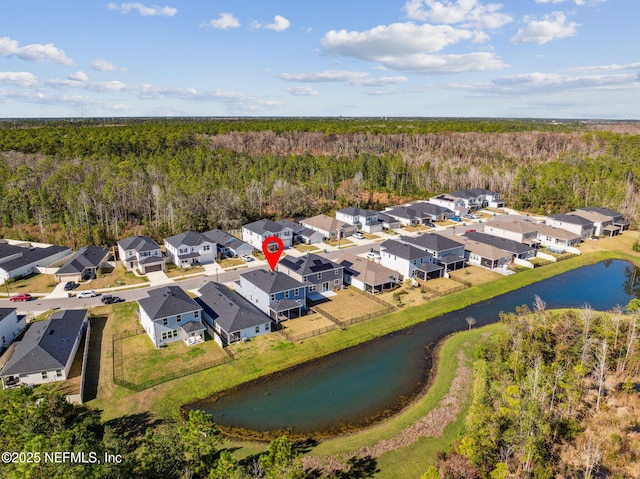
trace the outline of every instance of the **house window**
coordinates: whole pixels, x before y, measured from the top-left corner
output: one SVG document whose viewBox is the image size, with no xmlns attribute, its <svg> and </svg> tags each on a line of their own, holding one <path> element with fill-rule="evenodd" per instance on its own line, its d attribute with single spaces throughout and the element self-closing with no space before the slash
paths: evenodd
<svg viewBox="0 0 640 479">
<path fill-rule="evenodd" d="M 317 279 L 322 279 L 322 273 L 318 273 L 317 275 Z"/>
<path fill-rule="evenodd" d="M 336 277 L 339 273 L 339 271 L 337 268 L 335 271 L 335 272 Z"/>
<path fill-rule="evenodd" d="M 56 372 L 56 376 L 57 378 L 61 378 L 63 376 L 62 371 L 62 369 L 57 369 Z"/>
<path fill-rule="evenodd" d="M 195 311 L 194 314 L 194 318 L 199 318 L 199 311 Z"/>
<path fill-rule="evenodd" d="M 163 325 L 166 326 L 168 325 L 168 318 L 163 318 L 162 321 Z"/>
<path fill-rule="evenodd" d="M 334 281 L 334 285 L 338 286 L 340 284 L 340 280 L 339 279 L 335 279 Z"/>
<path fill-rule="evenodd" d="M 271 294 L 270 297 L 270 301 L 273 301 L 271 302 L 275 301 L 275 294 Z"/>
<path fill-rule="evenodd" d="M 316 285 L 310 285 L 308 288 L 309 292 L 315 292 L 316 290 Z"/>
<path fill-rule="evenodd" d="M 260 328 L 261 327 L 257 326 L 255 328 L 255 333 L 259 333 L 260 332 Z"/>
<path fill-rule="evenodd" d="M 177 315 L 176 316 L 176 320 L 177 322 L 181 322 L 181 315 L 179 314 Z"/>
<path fill-rule="evenodd" d="M 209 251 L 210 249 L 210 245 L 205 245 L 203 248 L 204 251 Z"/>
<path fill-rule="evenodd" d="M 295 288 L 297 289 L 294 289 L 294 296 L 298 296 L 299 294 L 299 288 Z"/>
<path fill-rule="evenodd" d="M 307 282 L 308 280 L 308 276 L 303 276 L 303 282 Z"/>
<path fill-rule="evenodd" d="M 47 371 L 42 371 L 41 374 L 42 375 L 42 379 L 47 379 L 48 373 L 47 375 Z"/>
<path fill-rule="evenodd" d="M 284 297 L 287 299 L 290 297 L 290 291 L 285 291 Z"/>
</svg>

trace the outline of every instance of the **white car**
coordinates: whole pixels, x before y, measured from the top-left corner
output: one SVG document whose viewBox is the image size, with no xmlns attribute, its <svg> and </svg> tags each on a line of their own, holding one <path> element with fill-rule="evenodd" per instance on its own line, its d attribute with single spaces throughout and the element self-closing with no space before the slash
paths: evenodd
<svg viewBox="0 0 640 479">
<path fill-rule="evenodd" d="M 249 262 L 254 261 L 254 258 L 252 256 L 248 255 L 242 255 L 241 258 L 243 261 L 248 263 Z"/>
<path fill-rule="evenodd" d="M 365 239 L 365 236 L 360 232 L 355 232 L 352 236 L 357 239 Z"/>
<path fill-rule="evenodd" d="M 367 257 L 368 259 L 379 260 L 381 257 L 379 253 L 375 251 L 369 251 L 371 252 L 367 253 Z"/>
<path fill-rule="evenodd" d="M 83 291 L 77 294 L 77 297 L 80 298 L 89 298 L 96 297 L 97 295 L 96 291 L 92 290 L 90 291 Z"/>
</svg>

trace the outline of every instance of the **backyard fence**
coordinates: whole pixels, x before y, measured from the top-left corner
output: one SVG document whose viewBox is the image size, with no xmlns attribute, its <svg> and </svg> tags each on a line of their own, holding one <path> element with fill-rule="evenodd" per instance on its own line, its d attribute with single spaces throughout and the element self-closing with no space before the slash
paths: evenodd
<svg viewBox="0 0 640 479">
<path fill-rule="evenodd" d="M 379 298 L 373 294 L 365 292 L 359 289 L 352 286 L 348 286 L 346 289 L 350 290 L 348 291 L 353 291 L 364 296 L 369 299 L 388 308 L 394 308 L 395 310 L 395 306 Z"/>
<path fill-rule="evenodd" d="M 348 319 L 341 319 L 336 317 L 324 310 L 318 306 L 315 306 L 315 311 L 328 319 L 341 328 L 354 324 L 361 322 L 383 315 L 396 311 L 397 307 L 390 305 L 386 308 L 359 316 L 354 318 Z"/>
<path fill-rule="evenodd" d="M 465 284 L 461 284 L 457 286 L 443 290 L 439 290 L 433 289 L 427 286 L 422 286 L 423 289 L 428 293 L 432 295 L 439 296 L 443 296 L 467 289 L 469 287 Z"/>
<path fill-rule="evenodd" d="M 337 325 L 333 324 L 319 329 L 298 334 L 293 334 L 286 331 L 286 329 L 282 329 L 279 331 L 288 341 L 292 342 L 296 342 L 316 336 L 338 329 Z"/>
<path fill-rule="evenodd" d="M 124 369 L 123 348 L 123 340 L 129 337 L 138 335 L 144 333 L 141 331 L 133 331 L 129 330 L 112 336 L 113 360 L 113 379 L 115 384 L 139 392 L 160 384 L 196 373 L 233 361 L 236 357 L 227 347 L 224 350 L 228 356 L 199 365 L 166 373 L 161 377 L 149 379 L 141 382 L 132 382 L 125 379 Z"/>
</svg>

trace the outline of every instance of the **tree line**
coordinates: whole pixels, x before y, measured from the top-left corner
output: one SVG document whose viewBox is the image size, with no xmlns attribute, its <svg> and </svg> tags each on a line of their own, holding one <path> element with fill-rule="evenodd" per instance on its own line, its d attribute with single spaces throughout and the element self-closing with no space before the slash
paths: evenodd
<svg viewBox="0 0 640 479">
<path fill-rule="evenodd" d="M 275 219 L 303 217 L 351 205 L 379 208 L 456 189 L 483 187 L 501 192 L 511 206 L 537 213 L 554 213 L 588 205 L 604 206 L 620 210 L 636 224 L 640 217 L 640 136 L 586 130 L 588 126 L 575 122 L 556 125 L 550 122 L 458 120 L 371 119 L 365 120 L 315 119 L 111 120 L 3 122 L 0 126 L 0 230 L 4 237 L 53 242 L 77 247 L 87 244 L 108 245 L 130 233 L 149 234 L 157 240 L 184 230 L 231 229 L 263 217 Z"/>
</svg>

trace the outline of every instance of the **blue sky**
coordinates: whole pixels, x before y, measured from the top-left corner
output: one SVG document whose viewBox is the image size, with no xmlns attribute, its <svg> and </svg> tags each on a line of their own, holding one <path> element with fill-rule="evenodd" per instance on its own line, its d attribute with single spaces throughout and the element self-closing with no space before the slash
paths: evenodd
<svg viewBox="0 0 640 479">
<path fill-rule="evenodd" d="M 170 0 L 166 2 L 106 2 L 91 0 L 24 0 L 4 3 L 0 17 L 0 117 L 157 116 L 437 116 L 640 119 L 640 28 L 640 3 L 636 0 L 507 0 L 501 3 L 481 0 Z"/>
</svg>

